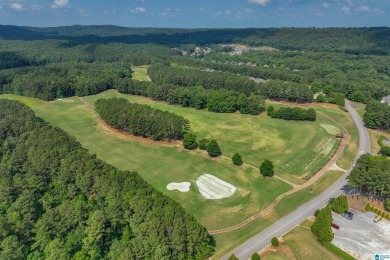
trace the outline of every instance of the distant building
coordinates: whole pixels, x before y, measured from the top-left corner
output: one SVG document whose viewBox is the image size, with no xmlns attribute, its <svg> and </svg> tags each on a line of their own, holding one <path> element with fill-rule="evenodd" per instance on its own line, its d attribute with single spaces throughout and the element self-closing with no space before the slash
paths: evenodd
<svg viewBox="0 0 390 260">
<path fill-rule="evenodd" d="M 390 95 L 387 96 L 382 98 L 381 103 L 388 103 L 386 104 L 390 105 Z"/>
</svg>

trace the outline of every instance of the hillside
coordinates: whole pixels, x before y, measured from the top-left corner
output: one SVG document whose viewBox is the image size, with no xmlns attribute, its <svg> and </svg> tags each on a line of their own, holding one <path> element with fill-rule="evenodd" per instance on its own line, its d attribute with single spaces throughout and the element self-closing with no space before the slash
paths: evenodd
<svg viewBox="0 0 390 260">
<path fill-rule="evenodd" d="M 77 42 L 100 43 L 150 43 L 161 44 L 169 46 L 179 46 L 182 44 L 191 44 L 204 45 L 224 43 L 238 43 L 247 44 L 253 46 L 261 46 L 265 45 L 284 50 L 296 50 L 329 51 L 343 52 L 353 54 L 363 54 L 386 55 L 390 54 L 390 28 L 386 27 L 366 28 L 268 28 L 262 29 L 258 28 L 236 29 L 184 29 L 162 28 L 128 28 L 108 25 L 98 26 L 73 26 L 41 28 L 0 25 L 0 38 L 6 40 L 40 40 L 45 39 L 68 40 Z"/>
</svg>

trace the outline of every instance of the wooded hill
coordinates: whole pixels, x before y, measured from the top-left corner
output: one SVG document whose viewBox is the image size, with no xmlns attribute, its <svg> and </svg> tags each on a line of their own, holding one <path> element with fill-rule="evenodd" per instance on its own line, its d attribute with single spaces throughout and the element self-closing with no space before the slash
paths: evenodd
<svg viewBox="0 0 390 260">
<path fill-rule="evenodd" d="M 267 45 L 283 50 L 335 51 L 356 54 L 388 55 L 390 52 L 390 28 L 386 27 L 370 28 L 269 28 L 263 29 L 259 28 L 237 29 L 192 29 L 136 28 L 127 28 L 115 26 L 74 26 L 43 28 L 8 26 L 0 26 L 0 38 L 10 40 L 42 40 L 46 39 L 67 40 L 83 43 L 89 42 L 102 43 L 152 43 L 174 47 L 183 44 L 192 44 L 203 45 L 225 43 L 239 43 L 254 46 L 260 46 Z"/>
<path fill-rule="evenodd" d="M 213 252 L 215 246 L 213 240 L 202 226 L 176 202 L 156 190 L 148 184 L 135 172 L 121 171 L 89 154 L 78 142 L 63 131 L 47 124 L 35 116 L 32 110 L 18 102 L 1 99 L 0 104 L 0 259 L 157 259 L 207 259 Z"/>
</svg>

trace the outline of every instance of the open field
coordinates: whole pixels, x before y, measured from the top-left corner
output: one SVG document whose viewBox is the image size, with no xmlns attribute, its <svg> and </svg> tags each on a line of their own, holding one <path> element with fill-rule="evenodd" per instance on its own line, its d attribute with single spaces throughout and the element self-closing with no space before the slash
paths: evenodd
<svg viewBox="0 0 390 260">
<path fill-rule="evenodd" d="M 149 77 L 148 76 L 147 71 L 149 67 L 149 65 L 143 65 L 141 66 L 131 66 L 131 70 L 133 71 L 132 75 L 132 79 L 140 81 L 149 81 Z"/>
<path fill-rule="evenodd" d="M 175 106 L 162 102 L 157 102 L 147 98 L 129 95 L 124 95 L 111 90 L 97 95 L 85 97 L 85 101 L 92 105 L 98 98 L 120 97 L 128 99 L 131 102 L 150 105 L 151 107 L 172 112 L 180 115 L 189 120 L 191 125 L 191 131 L 197 135 L 198 139 L 204 138 L 217 140 L 224 155 L 230 158 L 237 152 L 241 154 L 245 163 L 258 167 L 264 159 L 270 159 L 274 162 L 276 174 L 288 180 L 299 184 L 304 182 L 302 178 L 315 172 L 323 166 L 330 157 L 337 146 L 335 141 L 330 148 L 326 146 L 328 142 L 333 140 L 334 136 L 328 133 L 319 124 L 326 124 L 333 125 L 334 123 L 325 118 L 318 116 L 317 122 L 288 121 L 269 118 L 264 113 L 260 116 L 242 115 L 238 113 L 231 114 L 215 113 L 211 113 L 205 110 L 196 110 L 192 108 L 186 108 L 179 106 Z"/>
</svg>

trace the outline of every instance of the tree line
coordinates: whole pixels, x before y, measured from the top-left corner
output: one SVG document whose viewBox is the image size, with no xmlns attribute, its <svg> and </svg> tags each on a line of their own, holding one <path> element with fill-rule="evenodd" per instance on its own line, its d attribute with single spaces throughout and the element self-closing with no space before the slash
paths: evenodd
<svg viewBox="0 0 390 260">
<path fill-rule="evenodd" d="M 212 238 L 202 226 L 176 202 L 156 190 L 148 184 L 135 172 L 121 171 L 90 154 L 74 139 L 58 128 L 52 127 L 35 116 L 31 109 L 16 101 L 0 100 L 0 259 L 7 259 L 206 259 L 213 253 L 215 245 Z"/>
<path fill-rule="evenodd" d="M 76 95 L 81 96 L 96 94 L 106 90 L 111 89 L 115 81 L 121 78 L 131 78 L 131 69 L 118 64 L 96 63 L 80 63 L 65 63 L 34 67 L 30 67 L 1 71 L 0 75 L 3 79 L 0 82 L 0 93 L 9 93 L 26 96 L 34 97 L 49 101 L 54 99 L 72 96 Z"/>
<path fill-rule="evenodd" d="M 316 112 L 313 108 L 308 109 L 304 109 L 299 107 L 281 107 L 275 110 L 273 106 L 271 104 L 267 109 L 267 114 L 273 118 L 279 118 L 287 120 L 292 120 L 311 121 L 315 121 L 316 119 Z"/>
<path fill-rule="evenodd" d="M 359 189 L 361 192 L 365 192 L 371 195 L 377 199 L 382 200 L 389 198 L 390 192 L 390 161 L 384 156 L 374 156 L 367 154 L 363 154 L 357 161 L 355 168 L 353 169 L 348 177 L 350 185 L 355 188 Z"/>
<path fill-rule="evenodd" d="M 169 140 L 167 141 L 183 139 L 184 134 L 190 129 L 189 121 L 178 115 L 173 113 L 152 108 L 147 105 L 129 103 L 128 100 L 121 98 L 113 98 L 109 99 L 100 99 L 96 101 L 95 108 L 100 117 L 108 124 L 114 128 L 123 131 L 128 132 L 136 136 L 140 136 L 152 138 L 154 140 Z"/>
<path fill-rule="evenodd" d="M 364 123 L 368 128 L 377 129 L 381 130 L 386 131 L 390 130 L 390 105 L 386 103 L 382 103 L 377 101 L 373 101 L 368 103 L 365 109 L 366 110 L 364 116 L 363 114 L 363 119 Z"/>
<path fill-rule="evenodd" d="M 313 93 L 319 92 L 328 88 L 333 88 L 332 92 L 336 92 L 344 94 L 348 99 L 359 102 L 368 103 L 371 99 L 379 100 L 383 97 L 390 94 L 390 85 L 387 79 L 390 75 L 390 58 L 387 56 L 375 56 L 351 55 L 336 53 L 330 53 L 278 51 L 250 51 L 240 55 L 233 56 L 219 53 L 210 54 L 202 60 L 198 59 L 192 59 L 174 58 L 175 62 L 180 64 L 202 68 L 212 68 L 216 70 L 227 71 L 234 73 L 266 79 L 270 82 L 272 80 L 278 80 L 298 83 L 305 85 L 310 85 Z"/>
<path fill-rule="evenodd" d="M 195 68 L 179 68 L 161 63 L 151 64 L 148 70 L 148 73 L 152 80 L 159 83 L 168 83 L 174 85 L 186 87 L 193 86 L 201 86 L 207 89 L 224 89 L 236 91 L 244 94 L 249 97 L 252 94 L 265 96 L 272 99 L 304 103 L 313 101 L 313 94 L 308 85 L 300 84 L 292 82 L 273 81 L 263 84 L 256 83 L 248 77 L 226 72 L 208 72 Z"/>
<path fill-rule="evenodd" d="M 178 104 L 187 107 L 193 107 L 197 109 L 207 109 L 212 112 L 223 113 L 232 113 L 238 110 L 243 114 L 247 114 L 256 115 L 265 110 L 264 107 L 265 103 L 263 98 L 258 95 L 247 96 L 236 91 L 221 89 L 216 90 L 206 89 L 202 86 L 184 87 L 180 87 L 170 84 L 165 83 L 145 82 L 124 78 L 116 81 L 113 87 L 122 93 L 145 96 L 158 100 L 166 101 L 171 104 Z"/>
</svg>

